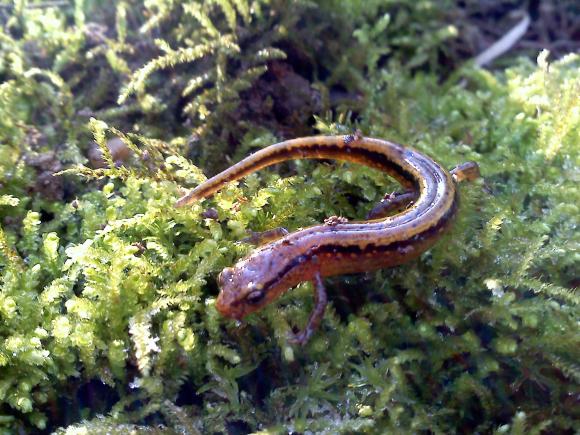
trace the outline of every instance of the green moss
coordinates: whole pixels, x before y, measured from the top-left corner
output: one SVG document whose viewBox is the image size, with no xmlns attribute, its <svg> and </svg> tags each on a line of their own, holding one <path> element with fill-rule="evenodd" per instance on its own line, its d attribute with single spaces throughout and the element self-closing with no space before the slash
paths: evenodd
<svg viewBox="0 0 580 435">
<path fill-rule="evenodd" d="M 446 24 L 425 10 L 427 2 L 411 3 L 387 11 L 377 2 L 350 24 L 366 57 L 341 64 L 336 36 L 358 2 L 341 12 L 333 2 L 280 4 L 242 1 L 191 2 L 122 2 L 105 10 L 90 2 L 77 2 L 75 10 L 51 9 L 46 18 L 18 2 L 0 38 L 0 319 L 0 430 L 6 433 L 71 425 L 63 433 L 166 433 L 327 431 L 332 433 L 439 432 L 555 433 L 578 430 L 575 398 L 580 385 L 577 274 L 580 125 L 580 58 L 574 54 L 549 64 L 543 52 L 536 66 L 523 59 L 510 69 L 495 74 L 466 67 L 444 82 L 436 74 L 417 73 L 416 67 L 432 63 L 446 38 L 424 45 L 426 34 L 415 33 L 409 50 L 419 57 L 408 65 L 398 44 L 385 45 L 384 30 L 392 38 L 403 33 L 396 25 L 414 17 L 431 29 L 445 29 Z M 278 171 L 263 171 L 187 209 L 172 207 L 182 187 L 200 184 L 205 176 L 183 154 L 221 163 L 235 133 L 237 157 L 275 141 L 288 126 L 250 119 L 233 123 L 246 91 L 259 88 L 260 73 L 283 48 L 291 54 L 314 36 L 328 39 L 329 51 L 318 59 L 305 57 L 320 70 L 314 79 L 323 99 L 335 85 L 364 96 L 356 114 L 338 110 L 325 115 L 320 105 L 312 132 L 341 134 L 360 127 L 366 135 L 387 138 L 419 148 L 448 167 L 467 160 L 479 161 L 485 180 L 461 187 L 461 211 L 451 233 L 414 263 L 368 275 L 327 279 L 331 303 L 319 330 L 304 349 L 287 343 L 287 332 L 304 324 L 312 307 L 311 284 L 303 284 L 242 324 L 220 317 L 214 307 L 217 273 L 253 248 L 238 241 L 251 232 L 282 226 L 295 230 L 335 214 L 360 219 L 395 183 L 373 170 L 343 163 L 296 162 Z M 107 144 L 117 136 L 130 151 L 130 159 L 117 165 Z M 85 156 L 90 140 L 101 150 L 106 168 L 91 169 Z M 46 172 L 63 183 L 56 201 L 38 184 Z M 331 24 L 298 35 L 301 23 L 332 13 Z M 101 35 L 86 16 L 115 24 Z M 140 37 L 150 44 L 159 39 L 136 57 L 136 41 Z M 187 142 L 186 128 L 197 130 L 200 139 Z M 217 211 L 217 220 L 203 214 L 210 206 Z M 187 126 L 176 120 L 184 107 Z M 68 408 L 67 417 L 53 411 Z M 336 73 L 322 74 L 332 64 Z M 120 94 L 125 105 L 114 105 Z M 112 83 L 105 92 L 98 84 Z"/>
</svg>

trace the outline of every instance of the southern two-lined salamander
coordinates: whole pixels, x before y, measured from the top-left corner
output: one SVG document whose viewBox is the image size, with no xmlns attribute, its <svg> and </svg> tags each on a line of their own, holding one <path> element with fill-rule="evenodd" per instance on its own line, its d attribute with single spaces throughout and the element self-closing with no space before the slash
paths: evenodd
<svg viewBox="0 0 580 435">
<path fill-rule="evenodd" d="M 259 247 L 232 267 L 225 268 L 218 277 L 220 289 L 216 307 L 223 316 L 239 319 L 263 307 L 300 282 L 310 281 L 314 283 L 316 305 L 304 329 L 290 339 L 295 343 L 305 344 L 321 321 L 327 301 L 322 277 L 342 274 L 357 273 L 399 265 L 417 257 L 435 243 L 450 225 L 458 206 L 457 182 L 476 179 L 480 174 L 476 163 L 468 162 L 448 172 L 432 159 L 419 152 L 385 140 L 364 137 L 359 132 L 346 136 L 320 136 L 300 138 L 271 145 L 255 153 L 198 186 L 177 201 L 176 206 L 183 206 L 210 196 L 230 182 L 236 180 L 267 166 L 290 159 L 335 159 L 360 163 L 383 171 L 395 178 L 405 188 L 405 193 L 387 196 L 371 213 L 372 220 L 351 223 L 342 218 L 328 218 L 324 224 L 310 227 L 285 235 Z M 389 211 L 405 209 L 394 216 L 385 216 Z"/>
</svg>

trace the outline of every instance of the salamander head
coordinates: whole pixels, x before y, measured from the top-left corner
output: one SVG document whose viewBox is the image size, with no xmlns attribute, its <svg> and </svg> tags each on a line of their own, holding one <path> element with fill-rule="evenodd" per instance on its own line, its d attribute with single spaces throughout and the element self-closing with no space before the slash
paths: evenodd
<svg viewBox="0 0 580 435">
<path fill-rule="evenodd" d="M 290 287 L 277 280 L 278 273 L 270 257 L 261 255 L 253 255 L 231 267 L 225 269 L 219 274 L 218 281 L 220 292 L 216 304 L 217 309 L 223 316 L 239 319 L 265 306 L 278 296 L 281 292 Z"/>
</svg>

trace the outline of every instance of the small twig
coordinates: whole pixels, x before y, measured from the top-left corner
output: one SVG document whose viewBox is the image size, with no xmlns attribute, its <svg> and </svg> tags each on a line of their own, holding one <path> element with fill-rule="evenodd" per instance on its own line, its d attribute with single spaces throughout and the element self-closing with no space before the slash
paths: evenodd
<svg viewBox="0 0 580 435">
<path fill-rule="evenodd" d="M 475 65 L 479 66 L 483 66 L 491 62 L 511 49 L 521 38 L 526 32 L 531 22 L 529 15 L 526 13 L 519 23 L 517 24 L 501 38 L 477 56 L 474 60 Z"/>
</svg>

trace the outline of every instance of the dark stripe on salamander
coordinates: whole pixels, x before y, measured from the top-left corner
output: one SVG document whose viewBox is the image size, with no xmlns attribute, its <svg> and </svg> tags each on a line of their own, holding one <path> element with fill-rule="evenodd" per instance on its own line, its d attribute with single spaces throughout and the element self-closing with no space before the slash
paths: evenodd
<svg viewBox="0 0 580 435">
<path fill-rule="evenodd" d="M 340 146 L 333 144 L 311 144 L 307 148 L 283 149 L 273 152 L 267 156 L 267 159 L 278 160 L 290 160 L 300 158 L 312 158 L 317 154 L 323 154 L 326 158 L 346 161 L 345 154 L 349 154 L 354 157 L 359 157 L 362 162 L 366 165 L 386 172 L 391 175 L 395 175 L 405 180 L 409 186 L 418 187 L 419 182 L 415 176 L 404 168 L 394 163 L 388 156 L 383 153 L 363 148 L 356 147 Z"/>
<path fill-rule="evenodd" d="M 311 261 L 314 256 L 326 253 L 330 253 L 338 255 L 347 255 L 351 254 L 362 255 L 369 253 L 380 255 L 403 250 L 407 247 L 415 244 L 419 241 L 427 239 L 437 235 L 441 231 L 448 227 L 450 222 L 455 216 L 458 209 L 458 196 L 457 193 L 451 205 L 444 215 L 438 220 L 436 224 L 409 238 L 384 245 L 367 244 L 364 249 L 357 245 L 326 244 L 314 247 L 307 252 L 294 258 L 278 273 L 276 277 L 266 283 L 264 286 L 266 292 L 284 278 L 287 273 L 304 262 Z"/>
<path fill-rule="evenodd" d="M 392 162 L 388 156 L 380 152 L 354 146 L 340 146 L 335 144 L 316 143 L 303 147 L 286 147 L 274 150 L 254 161 L 252 156 L 248 157 L 249 161 L 244 164 L 244 160 L 226 170 L 224 176 L 216 175 L 216 180 L 211 179 L 205 182 L 190 192 L 189 197 L 184 203 L 188 203 L 195 199 L 208 197 L 215 191 L 215 187 L 237 180 L 251 173 L 256 171 L 256 166 L 264 167 L 279 162 L 296 159 L 315 158 L 317 154 L 329 159 L 346 160 L 345 153 L 360 161 L 360 163 L 383 171 L 394 177 L 408 188 L 418 189 L 419 183 L 417 177 L 399 165 Z"/>
</svg>

